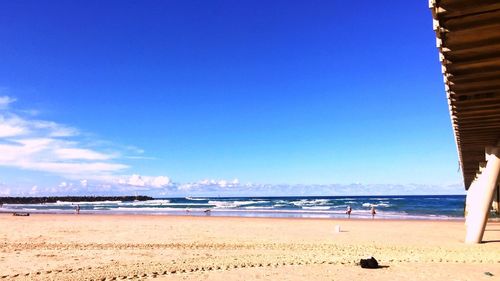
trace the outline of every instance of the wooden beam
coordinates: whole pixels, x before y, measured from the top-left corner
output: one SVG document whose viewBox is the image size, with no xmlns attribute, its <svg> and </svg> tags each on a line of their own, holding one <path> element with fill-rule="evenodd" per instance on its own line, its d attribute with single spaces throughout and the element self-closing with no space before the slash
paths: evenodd
<svg viewBox="0 0 500 281">
<path fill-rule="evenodd" d="M 480 13 L 472 14 L 463 17 L 444 19 L 440 21 L 440 26 L 449 31 L 453 32 L 468 28 L 473 28 L 479 26 L 486 25 L 493 21 L 498 21 L 498 15 L 500 12 L 499 10 L 491 10 L 489 11 L 485 11 Z"/>
<path fill-rule="evenodd" d="M 484 13 L 485 12 L 499 10 L 500 8 L 500 3 L 493 0 L 488 0 L 490 1 L 479 2 L 475 5 L 470 3 L 470 0 L 468 4 L 462 6 L 454 5 L 446 5 L 441 2 L 437 5 L 436 16 L 441 19 L 445 21 L 445 20 L 457 17 L 465 17 L 472 14 Z"/>
<path fill-rule="evenodd" d="M 459 75 L 446 74 L 447 79 L 451 82 L 458 83 L 463 82 L 463 83 L 467 82 L 482 81 L 487 81 L 499 79 L 500 75 L 500 70 L 498 71 L 494 71 L 483 73 L 478 73 L 476 72 L 467 74 Z M 498 46 L 497 44 L 498 49 L 500 49 L 500 43 Z"/>
</svg>

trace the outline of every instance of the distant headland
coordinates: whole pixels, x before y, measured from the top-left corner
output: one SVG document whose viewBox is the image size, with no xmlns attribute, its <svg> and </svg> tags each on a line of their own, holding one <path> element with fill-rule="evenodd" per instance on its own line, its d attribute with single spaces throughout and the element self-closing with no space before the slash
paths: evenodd
<svg viewBox="0 0 500 281">
<path fill-rule="evenodd" d="M 140 201 L 153 200 L 154 198 L 147 196 L 51 196 L 47 197 L 0 197 L 0 204 L 36 204 L 51 203 L 55 203 L 59 201 L 70 202 L 89 202 L 112 201 Z"/>
</svg>

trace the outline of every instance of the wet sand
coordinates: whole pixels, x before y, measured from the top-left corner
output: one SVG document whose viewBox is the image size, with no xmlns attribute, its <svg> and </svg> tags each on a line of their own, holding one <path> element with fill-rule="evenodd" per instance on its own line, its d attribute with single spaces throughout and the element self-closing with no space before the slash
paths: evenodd
<svg viewBox="0 0 500 281">
<path fill-rule="evenodd" d="M 493 222 L 488 225 L 484 239 L 487 243 L 476 245 L 463 245 L 464 227 L 463 221 L 418 221 L 295 219 L 270 218 L 192 217 L 124 215 L 34 215 L 27 217 L 16 217 L 9 214 L 0 214 L 0 280 L 120 280 L 125 279 L 144 280 L 148 279 L 167 280 L 404 280 L 494 280 L 500 277 L 500 222 Z M 359 259 L 372 254 L 383 267 L 378 269 L 363 269 L 356 265 Z M 335 233 L 335 225 L 340 225 L 341 233 Z"/>
</svg>

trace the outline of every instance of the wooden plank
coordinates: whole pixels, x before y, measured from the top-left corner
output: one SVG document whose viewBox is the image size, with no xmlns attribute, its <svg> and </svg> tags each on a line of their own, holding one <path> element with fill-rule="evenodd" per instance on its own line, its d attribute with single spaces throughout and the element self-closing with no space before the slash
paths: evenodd
<svg viewBox="0 0 500 281">
<path fill-rule="evenodd" d="M 476 72 L 467 74 L 460 75 L 456 75 L 448 74 L 446 76 L 448 81 L 456 83 L 467 82 L 485 81 L 496 80 L 500 78 L 500 70 L 496 71 L 494 71 L 479 73 Z M 499 43 L 498 48 L 500 51 L 500 45 Z"/>
<path fill-rule="evenodd" d="M 453 124 L 460 127 L 465 126 L 463 127 L 474 126 L 479 126 L 482 124 L 487 125 L 496 124 L 500 123 L 500 118 L 498 119 L 497 119 L 486 120 L 479 122 L 472 120 L 453 120 Z"/>
<path fill-rule="evenodd" d="M 500 111 L 499 108 L 495 108 L 493 109 L 481 109 L 466 111 L 453 111 L 453 115 L 454 115 L 460 118 L 460 117 L 465 116 L 476 116 L 487 117 L 490 115 L 500 115 Z"/>
<path fill-rule="evenodd" d="M 500 70 L 500 57 L 493 57 L 489 58 L 464 62 L 455 62 L 451 63 L 446 66 L 447 72 L 456 75 L 471 73 L 478 71 L 481 73 L 492 71 L 496 71 Z"/>
<path fill-rule="evenodd" d="M 483 97 L 476 98 L 473 96 L 464 96 L 460 99 L 455 98 L 451 98 L 452 105 L 463 106 L 465 106 L 472 105 L 470 106 L 479 105 L 494 103 L 500 103 L 500 91 L 499 93 L 495 93 L 489 97 Z"/>
<path fill-rule="evenodd" d="M 498 139 L 498 136 L 492 136 L 490 137 L 482 137 L 478 138 L 470 137 L 463 139 L 465 138 L 460 138 L 461 145 L 465 146 L 466 145 L 482 145 L 489 146 L 494 145 Z"/>
<path fill-rule="evenodd" d="M 499 139 L 500 135 L 498 134 L 489 134 L 484 132 L 471 130 L 469 131 L 462 131 L 460 136 L 456 139 L 459 139 L 463 145 L 474 142 L 488 143 L 488 145 L 494 145 L 497 140 Z"/>
<path fill-rule="evenodd" d="M 455 48 L 451 49 L 447 48 L 445 52 L 443 49 L 442 55 L 442 59 L 439 61 L 447 60 L 452 62 L 457 61 L 466 61 L 483 59 L 487 58 L 491 56 L 498 56 L 500 44 L 491 44 L 480 46 L 475 44 L 469 48 L 461 48 L 463 49 Z"/>
<path fill-rule="evenodd" d="M 485 104 L 469 105 L 455 105 L 453 104 L 451 105 L 452 111 L 457 112 L 464 112 L 477 110 L 492 109 L 499 109 L 500 107 L 500 103 L 493 103 L 489 104 Z"/>
<path fill-rule="evenodd" d="M 489 1 L 479 2 L 469 1 L 465 5 L 460 6 L 456 4 L 452 5 L 446 5 L 446 7 L 444 3 L 439 3 L 437 7 L 436 15 L 440 20 L 445 20 L 457 17 L 464 17 L 470 15 L 488 12 L 489 11 L 494 11 L 500 9 L 500 4 L 498 1 L 490 0 Z"/>
<path fill-rule="evenodd" d="M 461 109 L 473 109 L 490 108 L 488 107 L 495 108 L 499 108 L 500 106 L 500 100 L 493 101 L 487 102 L 483 101 L 479 101 L 468 103 L 464 103 L 452 102 L 451 104 L 451 108 L 460 110 Z"/>
<path fill-rule="evenodd" d="M 499 128 L 498 122 L 496 123 L 488 123 L 483 125 L 477 124 L 466 124 L 464 125 L 462 124 L 458 126 L 458 131 L 461 132 L 465 132 L 471 130 L 480 130 L 478 129 L 487 130 L 491 130 L 495 128 Z M 496 130 L 499 131 L 500 131 L 500 130 Z"/>
<path fill-rule="evenodd" d="M 472 97 L 473 98 L 488 97 L 497 95 L 500 93 L 500 89 L 496 90 L 489 90 L 491 91 L 486 90 L 474 91 L 454 92 L 450 92 L 450 98 L 453 99 L 461 99 L 462 96 L 467 96 L 468 98 Z"/>
<path fill-rule="evenodd" d="M 482 26 L 486 25 L 491 22 L 498 21 L 498 15 L 500 14 L 500 10 L 489 10 L 491 11 L 486 11 L 479 13 L 473 14 L 463 17 L 451 18 L 447 19 L 443 19 L 439 22 L 439 26 L 451 32 L 453 32 L 468 28 L 473 28 L 478 26 Z"/>
<path fill-rule="evenodd" d="M 485 81 L 469 82 L 462 82 L 450 83 L 449 87 L 451 91 L 458 92 L 462 92 L 483 91 L 492 91 L 499 90 L 500 88 L 500 79 L 496 79 L 496 80 Z"/>
<path fill-rule="evenodd" d="M 476 40 L 474 41 L 468 41 L 452 42 L 444 41 L 440 39 L 438 46 L 445 55 L 448 52 L 466 50 L 469 52 L 476 48 L 480 49 L 484 48 L 488 50 L 490 45 L 496 45 L 500 44 L 500 38 L 496 37 L 492 38 L 487 38 L 480 41 Z"/>
<path fill-rule="evenodd" d="M 471 27 L 454 32 L 445 32 L 440 35 L 441 40 L 443 41 L 443 45 L 453 51 L 455 47 L 460 46 L 467 45 L 472 43 L 488 41 L 497 39 L 500 35 L 496 32 L 500 27 L 500 22 L 497 18 L 497 20 L 491 22 L 486 25 L 480 26 L 473 28 Z"/>
<path fill-rule="evenodd" d="M 461 127 L 458 131 L 461 135 L 466 134 L 471 132 L 474 131 L 487 133 L 488 130 L 493 132 L 492 133 L 497 133 L 494 135 L 500 136 L 499 130 L 500 132 L 500 126 L 496 125 L 490 125 L 492 126 L 484 127 Z"/>
</svg>

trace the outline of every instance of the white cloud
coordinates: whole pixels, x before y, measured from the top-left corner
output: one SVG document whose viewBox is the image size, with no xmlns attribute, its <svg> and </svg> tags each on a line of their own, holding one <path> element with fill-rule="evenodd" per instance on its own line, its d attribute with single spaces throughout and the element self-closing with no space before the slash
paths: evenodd
<svg viewBox="0 0 500 281">
<path fill-rule="evenodd" d="M 111 162 L 120 154 L 116 153 L 105 153 L 94 148 L 89 148 L 84 142 L 75 138 L 80 134 L 77 129 L 50 121 L 33 119 L 32 116 L 24 117 L 13 113 L 7 106 L 16 100 L 3 95 L 0 99 L 0 104 L 4 110 L 0 112 L 0 166 L 12 167 L 22 169 L 46 172 L 73 179 L 84 178 L 98 179 L 115 174 L 128 168 L 125 164 Z"/>
<path fill-rule="evenodd" d="M 111 158 L 112 158 L 112 156 L 97 152 L 88 149 L 74 148 L 60 148 L 62 149 L 57 149 L 55 150 L 55 154 L 59 156 L 62 159 L 73 159 L 94 160 L 107 160 Z"/>
<path fill-rule="evenodd" d="M 55 123 L 55 122 L 39 120 L 33 120 L 30 125 L 35 129 L 40 130 L 44 130 L 46 131 L 48 136 L 53 137 L 69 137 L 74 136 L 79 134 L 78 130 L 75 129 L 70 127 Z"/>
<path fill-rule="evenodd" d="M 0 115 L 0 138 L 11 137 L 22 135 L 26 133 L 27 133 L 28 129 L 19 122 L 21 121 L 17 118 L 5 118 L 4 116 Z"/>
<path fill-rule="evenodd" d="M 11 189 L 9 188 L 5 188 L 0 186 L 0 196 L 10 196 L 11 194 Z"/>
<path fill-rule="evenodd" d="M 0 123 L 0 138 L 5 137 L 10 137 L 20 135 L 24 133 L 24 128 L 10 125 L 11 124 Z"/>
<path fill-rule="evenodd" d="M 216 188 L 231 188 L 239 186 L 240 184 L 238 179 L 228 180 L 220 179 L 222 180 L 207 179 L 206 179 L 193 183 L 188 183 L 180 184 L 178 187 L 179 190 L 187 191 L 192 190 L 199 190 L 207 187 Z"/>
<path fill-rule="evenodd" d="M 83 187 L 87 187 L 88 185 L 88 180 L 84 179 L 85 180 L 80 180 L 80 185 Z"/>
<path fill-rule="evenodd" d="M 159 177 L 154 177 L 152 181 L 151 182 L 151 186 L 156 187 L 158 188 L 167 186 L 171 184 L 171 179 L 165 176 L 157 176 Z"/>
<path fill-rule="evenodd" d="M 139 175 L 134 174 L 127 179 L 123 179 L 119 180 L 119 183 L 127 185 L 136 186 L 145 186 L 145 183 L 141 176 Z"/>
<path fill-rule="evenodd" d="M 29 193 L 30 195 L 34 195 L 38 194 L 38 187 L 39 186 L 36 185 L 32 186 L 32 187 Z"/>
<path fill-rule="evenodd" d="M 401 184 L 363 184 L 359 183 L 353 184 L 313 184 L 309 185 L 305 184 L 241 184 L 236 180 L 231 181 L 223 180 L 209 180 L 207 179 L 193 183 L 178 184 L 176 187 L 176 196 L 285 196 L 354 196 L 377 195 L 419 195 L 440 194 L 445 195 L 464 194 L 463 185 L 459 184 L 455 185 L 449 185 Z"/>
<path fill-rule="evenodd" d="M 136 187 L 157 188 L 163 188 L 172 185 L 172 181 L 168 177 L 164 176 L 159 176 L 155 177 L 151 176 L 143 176 L 136 174 L 129 176 L 123 176 L 119 177 L 116 181 L 117 184 Z"/>
<path fill-rule="evenodd" d="M 10 104 L 16 101 L 17 100 L 13 98 L 8 96 L 0 96 L 0 109 L 4 109 L 8 107 L 9 105 Z"/>
</svg>

